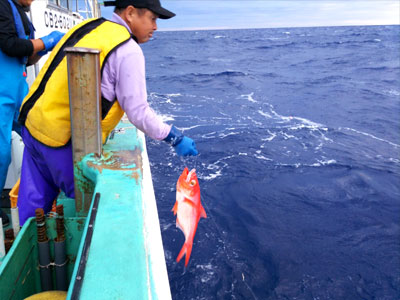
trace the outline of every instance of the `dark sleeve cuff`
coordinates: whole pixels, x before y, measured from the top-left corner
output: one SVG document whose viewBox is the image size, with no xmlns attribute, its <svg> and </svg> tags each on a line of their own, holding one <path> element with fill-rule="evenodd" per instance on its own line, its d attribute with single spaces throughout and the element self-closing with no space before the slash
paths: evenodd
<svg viewBox="0 0 400 300">
<path fill-rule="evenodd" d="M 11 57 L 23 57 L 27 56 L 28 57 L 32 55 L 34 50 L 33 45 L 33 43 L 28 39 L 21 39 L 17 37 L 10 38 L 8 42 L 2 47 L 3 52 L 6 54 Z"/>
<path fill-rule="evenodd" d="M 170 144 L 175 147 L 177 145 L 181 142 L 184 136 L 176 127 L 172 125 L 170 133 L 168 135 L 164 140 L 166 142 Z"/>
</svg>

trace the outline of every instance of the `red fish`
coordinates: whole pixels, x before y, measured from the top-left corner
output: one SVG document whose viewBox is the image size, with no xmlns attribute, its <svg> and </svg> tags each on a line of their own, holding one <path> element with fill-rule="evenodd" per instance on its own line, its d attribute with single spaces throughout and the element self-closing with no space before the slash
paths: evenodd
<svg viewBox="0 0 400 300">
<path fill-rule="evenodd" d="M 177 227 L 182 230 L 185 236 L 185 242 L 176 260 L 178 262 L 180 261 L 184 254 L 186 254 L 185 261 L 185 268 L 187 265 L 192 251 L 193 241 L 196 231 L 198 223 L 201 217 L 206 218 L 207 216 L 200 200 L 200 189 L 195 169 L 193 169 L 189 172 L 186 166 L 178 180 L 177 185 L 176 202 L 172 210 L 177 217 L 176 224 Z"/>
</svg>

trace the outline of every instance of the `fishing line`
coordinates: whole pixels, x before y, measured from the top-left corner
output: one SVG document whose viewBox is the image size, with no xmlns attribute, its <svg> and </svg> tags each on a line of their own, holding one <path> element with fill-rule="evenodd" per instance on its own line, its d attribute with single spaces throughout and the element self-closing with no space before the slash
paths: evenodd
<svg viewBox="0 0 400 300">
<path fill-rule="evenodd" d="M 221 230 L 219 228 L 212 214 L 210 209 L 202 196 L 201 197 L 201 202 L 204 206 L 206 210 L 207 218 L 211 220 L 219 237 L 221 238 L 222 242 L 223 251 L 226 255 L 230 262 L 232 257 L 234 252 L 228 245 Z M 189 171 L 194 168 L 197 171 L 202 171 L 198 169 L 199 161 L 200 154 L 194 157 L 192 156 L 187 157 L 179 156 L 180 160 L 183 165 L 182 170 L 184 167 L 188 167 Z M 241 272 L 242 277 L 242 281 L 246 287 L 250 292 L 254 299 L 259 300 L 255 294 L 249 284 L 245 281 L 245 277 L 243 272 Z M 187 272 L 185 267 L 182 276 Z M 188 166 L 190 161 L 193 165 Z M 237 280 L 240 282 L 240 279 Z"/>
<path fill-rule="evenodd" d="M 199 155 L 195 156 L 179 156 L 180 160 L 183 166 L 182 169 L 183 171 L 184 167 L 188 167 L 189 171 L 194 168 L 197 172 L 198 161 L 198 157 Z"/>
<path fill-rule="evenodd" d="M 220 230 L 212 214 L 210 209 L 202 196 L 201 197 L 201 202 L 204 206 L 207 214 L 207 219 L 211 219 L 211 221 L 215 227 L 215 231 L 220 238 L 222 242 L 223 251 L 230 262 L 233 255 L 234 251 L 230 248 L 228 244 L 225 240 L 222 230 Z M 180 161 L 183 166 L 182 169 L 186 167 L 190 170 L 194 169 L 198 172 L 203 171 L 198 168 L 201 164 L 200 160 L 199 162 L 200 154 L 196 156 L 179 156 Z M 238 279 L 238 283 L 242 281 L 251 294 L 254 299 L 259 300 L 255 294 L 249 284 L 245 281 L 245 277 L 243 272 L 241 272 L 242 278 Z M 184 268 L 182 276 L 186 273 L 186 268 Z"/>
<path fill-rule="evenodd" d="M 186 157 L 182 156 L 179 156 L 182 166 L 183 165 L 180 169 L 181 172 L 185 167 L 188 167 L 189 170 L 189 167 L 188 166 Z"/>
<path fill-rule="evenodd" d="M 218 226 L 211 213 L 211 211 L 205 201 L 203 201 L 203 197 L 201 197 L 201 201 L 202 205 L 204 205 L 206 209 L 207 219 L 210 219 L 213 223 L 217 232 L 221 238 L 223 242 L 222 243 L 223 249 L 228 259 L 228 261 L 232 261 L 231 260 L 230 256 L 234 256 L 233 255 L 229 255 L 227 249 L 231 254 L 235 253 L 234 252 L 228 245 L 225 241 L 224 235 L 222 234 L 221 230 L 219 230 Z M 243 272 L 241 272 L 242 277 L 242 281 L 255 299 L 258 300 L 257 296 L 255 294 L 252 289 L 249 285 L 245 280 L 245 277 Z M 240 282 L 240 280 L 237 281 Z"/>
<path fill-rule="evenodd" d="M 216 222 L 214 217 L 212 216 L 211 211 L 203 197 L 201 195 L 201 202 L 204 206 L 206 210 L 207 218 L 211 220 L 215 227 L 216 231 L 221 238 L 222 242 L 223 250 L 226 255 L 228 259 L 228 261 L 231 261 L 231 256 L 232 258 L 234 252 L 225 240 L 222 230 L 220 230 Z M 242 281 L 250 292 L 254 299 L 258 300 L 257 296 L 255 294 L 252 289 L 249 285 L 245 280 L 245 277 L 243 272 L 241 272 L 242 277 Z M 227 250 L 232 254 L 230 256 Z M 239 278 L 237 282 L 240 282 Z"/>
<path fill-rule="evenodd" d="M 199 155 L 193 157 L 193 168 L 197 170 L 198 170 L 198 161 L 199 161 L 198 159 L 200 154 L 197 154 Z"/>
</svg>

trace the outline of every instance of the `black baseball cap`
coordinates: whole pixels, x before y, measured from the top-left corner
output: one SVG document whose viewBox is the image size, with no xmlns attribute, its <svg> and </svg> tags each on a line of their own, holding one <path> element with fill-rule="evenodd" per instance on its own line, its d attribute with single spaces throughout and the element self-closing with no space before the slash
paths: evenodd
<svg viewBox="0 0 400 300">
<path fill-rule="evenodd" d="M 159 0 L 117 0 L 113 1 L 104 1 L 104 6 L 114 6 L 118 8 L 125 8 L 129 6 L 130 5 L 134 6 L 136 8 L 146 8 L 150 10 L 158 15 L 160 19 L 168 19 L 175 16 L 175 14 L 168 10 L 162 7 L 161 8 L 161 4 Z"/>
</svg>

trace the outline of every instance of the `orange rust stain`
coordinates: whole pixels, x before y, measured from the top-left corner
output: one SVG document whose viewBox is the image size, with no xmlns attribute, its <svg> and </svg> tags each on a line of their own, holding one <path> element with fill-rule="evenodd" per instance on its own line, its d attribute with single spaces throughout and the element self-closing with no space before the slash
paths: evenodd
<svg viewBox="0 0 400 300">
<path fill-rule="evenodd" d="M 130 150 L 112 151 L 104 153 L 102 160 L 88 161 L 88 167 L 98 170 L 100 174 L 104 170 L 127 171 L 131 171 L 130 177 L 138 181 L 142 172 L 142 168 L 143 164 L 140 149 L 136 148 L 134 150 Z"/>
</svg>

